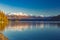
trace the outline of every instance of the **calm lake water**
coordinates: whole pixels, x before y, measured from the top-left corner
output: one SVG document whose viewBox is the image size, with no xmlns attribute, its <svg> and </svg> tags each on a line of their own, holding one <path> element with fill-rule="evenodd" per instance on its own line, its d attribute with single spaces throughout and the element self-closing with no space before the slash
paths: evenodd
<svg viewBox="0 0 60 40">
<path fill-rule="evenodd" d="M 7 38 L 8 37 L 9 40 L 60 40 L 60 23 L 58 22 L 46 22 L 48 23 L 42 22 L 13 22 L 9 23 L 8 27 L 5 29 L 4 34 Z"/>
</svg>

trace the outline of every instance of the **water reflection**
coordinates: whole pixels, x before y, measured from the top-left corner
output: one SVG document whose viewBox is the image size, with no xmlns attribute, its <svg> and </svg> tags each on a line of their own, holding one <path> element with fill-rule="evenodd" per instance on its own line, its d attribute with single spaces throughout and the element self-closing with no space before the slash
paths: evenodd
<svg viewBox="0 0 60 40">
<path fill-rule="evenodd" d="M 52 22 L 54 23 L 47 22 L 49 23 L 39 22 L 10 22 L 7 28 L 5 29 L 4 34 L 7 38 L 8 37 L 9 40 L 58 40 L 59 39 L 60 40 L 60 23 L 57 22 L 57 23 Z"/>
<path fill-rule="evenodd" d="M 60 27 L 60 23 L 50 23 L 38 22 L 10 22 L 8 26 L 5 31 L 9 31 L 7 30 L 14 31 L 24 31 L 30 29 L 28 30 L 33 30 L 34 28 L 37 29 L 41 29 L 42 30 L 43 28 L 43 31 L 46 27 L 46 29 L 51 28 L 59 28 Z"/>
</svg>

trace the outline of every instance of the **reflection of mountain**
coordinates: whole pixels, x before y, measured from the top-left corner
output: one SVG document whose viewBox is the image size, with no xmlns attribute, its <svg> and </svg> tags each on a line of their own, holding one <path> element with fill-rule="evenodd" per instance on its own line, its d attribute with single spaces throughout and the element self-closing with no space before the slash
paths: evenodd
<svg viewBox="0 0 60 40">
<path fill-rule="evenodd" d="M 10 22 L 7 28 L 7 30 L 13 30 L 22 31 L 30 29 L 31 31 L 34 27 L 35 29 L 39 28 L 43 29 L 44 28 L 44 24 L 43 23 L 39 23 L 29 22 Z"/>
<path fill-rule="evenodd" d="M 25 21 L 60 21 L 60 15 L 56 16 L 43 17 L 44 16 L 33 16 L 25 14 L 18 14 L 20 15 L 14 14 L 16 15 L 7 15 L 9 20 L 16 21 L 14 20 Z"/>
<path fill-rule="evenodd" d="M 16 31 L 20 31 L 29 30 L 27 29 L 31 30 L 35 29 L 36 30 L 41 29 L 39 30 L 44 30 L 44 28 L 48 28 L 47 29 L 52 27 L 57 28 L 59 28 L 60 27 L 60 23 L 47 23 L 41 22 L 43 23 L 37 22 L 13 22 L 9 23 L 8 27 L 6 28 L 7 32 L 9 30 Z"/>
</svg>

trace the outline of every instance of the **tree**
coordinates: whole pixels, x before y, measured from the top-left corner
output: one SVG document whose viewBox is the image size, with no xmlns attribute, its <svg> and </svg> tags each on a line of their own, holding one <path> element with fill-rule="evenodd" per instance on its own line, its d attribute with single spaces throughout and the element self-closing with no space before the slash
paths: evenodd
<svg viewBox="0 0 60 40">
<path fill-rule="evenodd" d="M 0 32 L 2 32 L 4 30 L 8 23 L 8 19 L 6 15 L 5 16 L 4 12 L 0 11 Z"/>
</svg>

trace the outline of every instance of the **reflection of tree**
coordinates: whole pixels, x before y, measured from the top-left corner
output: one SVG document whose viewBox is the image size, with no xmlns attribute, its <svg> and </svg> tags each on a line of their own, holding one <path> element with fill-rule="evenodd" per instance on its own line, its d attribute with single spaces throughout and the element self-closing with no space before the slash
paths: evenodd
<svg viewBox="0 0 60 40">
<path fill-rule="evenodd" d="M 0 34 L 0 40 L 8 40 L 7 36 L 6 38 L 1 32 Z"/>
</svg>

